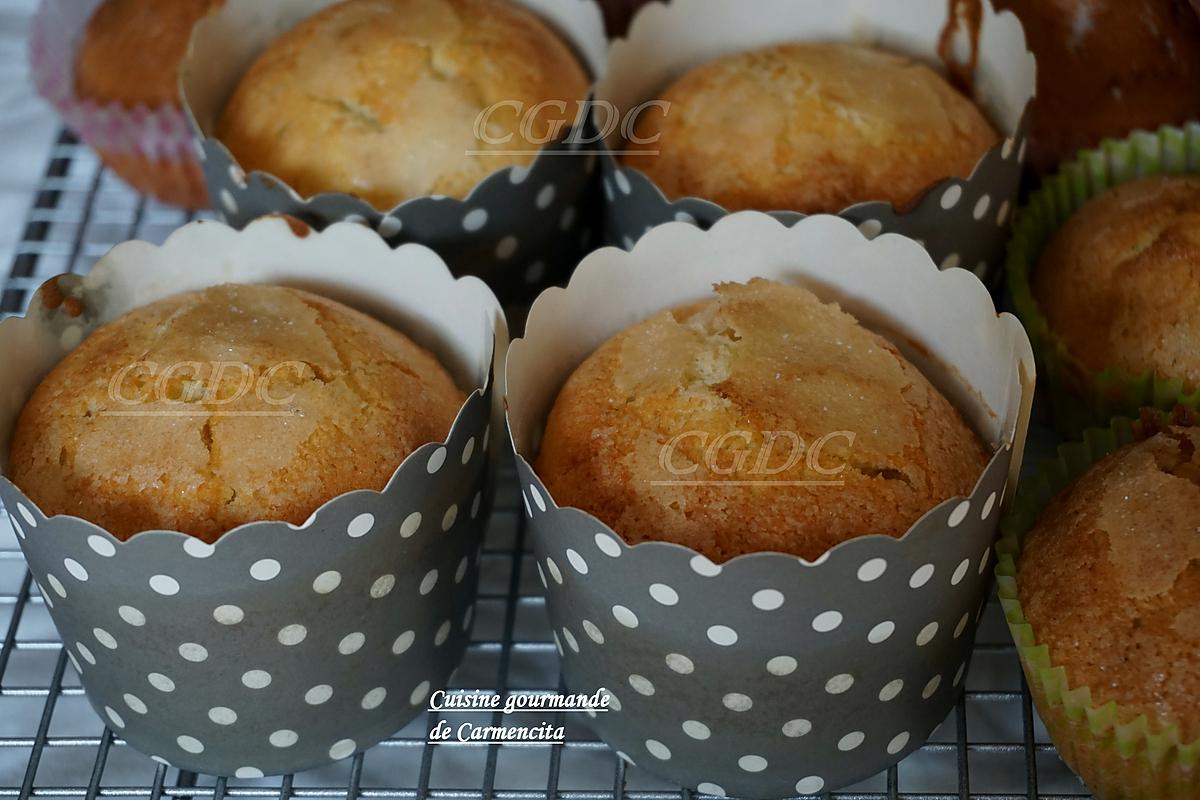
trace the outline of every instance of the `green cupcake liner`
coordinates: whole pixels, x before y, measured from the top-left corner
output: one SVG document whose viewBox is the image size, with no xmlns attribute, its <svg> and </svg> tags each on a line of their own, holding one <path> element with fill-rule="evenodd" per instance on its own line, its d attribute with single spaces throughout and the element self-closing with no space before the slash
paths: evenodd
<svg viewBox="0 0 1200 800">
<path fill-rule="evenodd" d="M 1038 642 L 1036 631 L 1027 621 L 1019 599 L 1017 566 L 1024 539 L 1050 501 L 1073 481 L 1108 454 L 1141 438 L 1133 420 L 1118 417 L 1105 429 L 1088 429 L 1079 441 L 1060 446 L 1057 458 L 1044 461 L 1035 472 L 1021 481 L 1015 501 L 1001 523 L 996 574 L 998 595 L 1036 706 L 1062 758 L 1086 781 L 1099 800 L 1195 800 L 1200 797 L 1200 740 L 1184 742 L 1177 726 L 1155 727 L 1145 715 L 1135 717 L 1113 702 L 1097 704 L 1087 686 L 1072 686 L 1065 668 L 1055 664 L 1048 646 Z"/>
<path fill-rule="evenodd" d="M 1168 410 L 1178 405 L 1200 409 L 1200 386 L 1187 386 L 1183 380 L 1148 372 L 1137 376 L 1112 367 L 1096 373 L 1083 365 L 1051 329 L 1032 293 L 1031 274 L 1039 262 L 1042 251 L 1071 215 L 1092 199 L 1116 185 L 1147 176 L 1173 174 L 1200 174 L 1200 122 L 1181 127 L 1165 126 L 1154 132 L 1139 131 L 1124 140 L 1105 140 L 1099 148 L 1080 152 L 1075 160 L 1060 167 L 1059 173 L 1047 179 L 1018 212 L 1007 252 L 1007 277 L 1015 311 L 1030 336 L 1043 385 L 1048 389 L 1056 429 L 1066 438 L 1076 440 L 1088 428 L 1106 426 L 1115 416 L 1137 417 L 1141 407 Z"/>
</svg>

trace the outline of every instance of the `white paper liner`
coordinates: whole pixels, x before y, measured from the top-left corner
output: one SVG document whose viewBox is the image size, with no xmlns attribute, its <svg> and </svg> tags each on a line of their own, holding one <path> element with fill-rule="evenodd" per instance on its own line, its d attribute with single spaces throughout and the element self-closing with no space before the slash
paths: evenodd
<svg viewBox="0 0 1200 800">
<path fill-rule="evenodd" d="M 655 776 L 707 793 L 752 797 L 777 797 L 833 790 L 870 776 L 917 748 L 954 706 L 990 582 L 987 571 L 1001 508 L 1016 485 L 1033 393 L 1034 365 L 1028 338 L 1014 316 L 997 313 L 985 287 L 963 270 L 939 271 L 920 247 L 901 236 L 883 235 L 872 241 L 837 217 L 813 216 L 790 228 L 764 214 L 749 212 L 725 217 L 707 232 L 679 222 L 654 229 L 630 252 L 609 248 L 595 252 L 578 267 L 567 289 L 547 289 L 530 310 L 525 337 L 514 341 L 507 360 L 508 418 L 538 566 L 570 690 L 593 691 L 602 685 L 619 698 L 619 706 L 591 722 L 605 741 Z M 688 547 L 653 540 L 630 546 L 610 528 L 584 511 L 559 507 L 531 466 L 548 412 L 566 378 L 602 341 L 655 312 L 711 296 L 713 283 L 759 277 L 805 286 L 891 339 L 959 408 L 993 448 L 993 457 L 968 497 L 950 498 L 925 514 L 901 539 L 870 534 L 844 542 L 811 563 L 783 553 L 751 553 L 717 566 Z M 766 587 L 782 599 L 767 614 L 749 598 Z M 816 618 L 835 609 L 835 630 L 821 630 Z M 656 599 L 653 583 L 669 587 L 669 602 Z M 892 623 L 882 638 L 876 635 L 882 620 Z"/>
<path fill-rule="evenodd" d="M 597 84 L 597 96 L 626 111 L 655 98 L 685 71 L 722 56 L 789 41 L 830 40 L 871 44 L 913 56 L 944 72 L 938 53 L 939 36 L 947 24 L 947 0 L 851 0 L 835 3 L 806 0 L 764 0 L 755 3 L 751 14 L 740 0 L 676 0 L 646 4 L 636 15 L 625 38 L 615 40 L 610 48 L 608 75 Z M 923 242 L 939 266 L 970 268 L 991 287 L 997 284 L 1008 227 L 1015 209 L 1026 148 L 1026 113 L 1036 87 L 1036 61 L 1026 44 L 1021 22 L 1010 11 L 996 12 L 989 0 L 980 0 L 982 11 L 973 99 L 991 119 L 1003 138 L 978 160 L 970 175 L 934 183 L 908 210 L 869 197 L 837 213 L 873 236 L 882 231 L 900 233 Z M 634 163 L 621 166 L 610 156 L 604 160 L 609 242 L 629 248 L 649 227 L 676 219 L 707 225 L 729 212 L 705 197 L 668 198 Z M 763 209 L 790 223 L 801 217 L 796 209 Z M 619 151 L 621 129 L 613 132 L 607 145 Z"/>
<path fill-rule="evenodd" d="M 483 531 L 492 480 L 493 372 L 508 337 L 499 303 L 487 287 L 473 277 L 455 280 L 435 253 L 415 245 L 393 250 L 362 226 L 339 224 L 319 233 L 293 229 L 285 219 L 266 219 L 239 233 L 216 222 L 192 222 L 159 246 L 130 241 L 115 248 L 87 276 L 59 276 L 54 292 L 35 295 L 28 315 L 0 321 L 0 356 L 7 380 L 0 389 L 0 468 L 6 465 L 13 423 L 39 380 L 94 329 L 131 309 L 170 295 L 227 282 L 288 284 L 346 303 L 406 333 L 437 356 L 468 395 L 445 440 L 422 445 L 406 458 L 381 491 L 359 490 L 330 499 L 300 525 L 269 521 L 246 523 L 210 545 L 173 531 L 147 531 L 122 542 L 92 523 L 69 516 L 49 516 L 7 479 L 0 476 L 0 494 L 32 571 L 95 712 L 129 744 L 171 766 L 210 774 L 249 777 L 294 772 L 347 757 L 385 738 L 423 710 L 424 695 L 444 686 L 469 641 Z"/>
</svg>

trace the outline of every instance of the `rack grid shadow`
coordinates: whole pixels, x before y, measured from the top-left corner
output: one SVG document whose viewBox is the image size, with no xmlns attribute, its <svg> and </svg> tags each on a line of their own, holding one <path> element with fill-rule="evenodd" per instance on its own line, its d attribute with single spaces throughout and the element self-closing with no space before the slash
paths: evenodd
<svg viewBox="0 0 1200 800">
<path fill-rule="evenodd" d="M 444 798 L 448 800 L 691 800 L 692 793 L 662 782 L 621 760 L 588 729 L 579 715 L 546 713 L 545 719 L 566 728 L 566 744 L 426 745 L 426 733 L 435 720 L 428 712 L 376 748 L 332 767 L 277 779 L 227 780 L 173 770 L 134 751 L 100 721 L 87 703 L 5 518 L 0 521 L 0 798 L 213 798 Z M 1068 800 L 1091 796 L 1058 757 L 1034 711 L 998 604 L 993 596 L 983 620 L 965 690 L 953 712 L 919 751 L 875 778 L 825 796 L 845 800 Z M 0 317 L 22 312 L 40 283 L 62 272 L 84 272 L 116 242 L 134 238 L 157 242 L 193 216 L 135 195 L 101 165 L 92 152 L 63 132 L 53 147 L 0 296 Z M 513 472 L 502 474 L 495 509 L 487 531 L 473 641 L 450 686 L 454 690 L 500 693 L 551 693 L 559 688 L 558 660 L 526 536 Z"/>
</svg>

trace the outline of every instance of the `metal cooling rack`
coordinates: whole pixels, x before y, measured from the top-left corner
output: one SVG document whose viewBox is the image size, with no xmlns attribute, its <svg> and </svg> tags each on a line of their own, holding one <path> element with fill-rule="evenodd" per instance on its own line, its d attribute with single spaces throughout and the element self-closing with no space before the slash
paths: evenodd
<svg viewBox="0 0 1200 800">
<path fill-rule="evenodd" d="M 272 780 L 226 780 L 169 769 L 134 751 L 102 723 L 88 705 L 6 520 L 0 522 L 0 798 L 212 798 L 441 798 L 459 800 L 692 800 L 691 793 L 657 780 L 617 758 L 591 731 L 570 716 L 547 714 L 546 719 L 566 726 L 568 742 L 562 746 L 532 744 L 427 746 L 428 713 L 374 749 L 332 767 Z M 1063 800 L 1090 796 L 1059 759 L 1033 709 L 998 603 L 993 599 L 985 614 L 963 698 L 928 743 L 895 768 L 829 797 L 845 800 Z M 64 133 L 53 149 L 10 270 L 0 286 L 0 316 L 22 312 L 33 290 L 53 274 L 86 270 L 116 242 L 132 238 L 158 241 L 192 217 L 134 194 L 100 166 L 92 153 Z M 473 641 L 451 687 L 501 693 L 555 691 L 559 685 L 558 660 L 527 545 L 514 477 L 505 475 L 486 539 Z"/>
</svg>

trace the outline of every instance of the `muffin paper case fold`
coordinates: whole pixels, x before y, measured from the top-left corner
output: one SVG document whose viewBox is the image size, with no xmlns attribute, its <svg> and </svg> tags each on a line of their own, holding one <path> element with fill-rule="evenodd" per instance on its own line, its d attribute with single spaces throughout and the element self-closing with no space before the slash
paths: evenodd
<svg viewBox="0 0 1200 800">
<path fill-rule="evenodd" d="M 790 41 L 849 41 L 879 45 L 942 68 L 938 53 L 939 37 L 948 24 L 946 0 L 921 0 L 899 3 L 889 0 L 848 0 L 836 3 L 789 0 L 762 0 L 751 15 L 742 0 L 676 0 L 648 3 L 638 11 L 625 38 L 612 42 L 607 77 L 597 85 L 597 97 L 626 111 L 658 96 L 671 82 L 690 69 L 726 55 Z M 1004 138 L 982 157 L 968 178 L 947 178 L 930 187 L 911 209 L 903 211 L 881 201 L 857 203 L 838 213 L 871 238 L 883 231 L 903 234 L 922 243 L 939 266 L 970 268 L 991 287 L 997 286 L 1012 212 L 1016 206 L 1028 135 L 1027 109 L 1035 93 L 1035 58 L 1027 47 L 1021 23 L 1011 12 L 995 12 L 990 0 L 971 0 L 983 4 L 977 47 L 978 62 L 973 74 L 974 99 Z M 671 200 L 641 169 L 620 165 L 610 154 L 602 159 L 607 242 L 628 249 L 651 227 L 669 221 L 693 222 L 705 228 L 730 212 L 700 196 Z M 972 52 L 971 34 L 956 28 L 955 52 Z M 789 209 L 761 209 L 790 224 L 805 216 Z M 608 143 L 619 148 L 619 132 Z"/>
<path fill-rule="evenodd" d="M 457 275 L 476 275 L 489 284 L 505 305 L 526 305 L 540 289 L 563 281 L 594 240 L 593 223 L 597 208 L 598 137 L 592 134 L 591 113 L 556 141 L 546 145 L 530 164 L 497 170 L 478 184 L 464 200 L 442 196 L 414 197 L 391 209 L 378 209 L 351 194 L 332 192 L 303 197 L 278 177 L 258 170 L 247 175 L 226 146 L 214 137 L 217 120 L 241 78 L 261 52 L 279 36 L 305 18 L 338 0 L 293 0 L 266 4 L 256 0 L 228 0 L 224 7 L 196 26 L 188 55 L 180 67 L 180 89 L 214 207 L 232 226 L 239 227 L 264 214 L 288 213 L 319 229 L 338 221 L 358 222 L 374 229 L 391 244 L 418 243 L 434 249 Z M 514 0 L 544 18 L 571 46 L 593 76 L 603 72 L 606 42 L 602 12 L 594 0 Z"/>
<path fill-rule="evenodd" d="M 77 47 L 93 12 L 104 0 L 42 0 L 32 21 L 29 49 L 31 74 L 38 93 L 55 108 L 68 128 L 84 143 L 96 150 L 108 167 L 137 190 L 152 195 L 165 202 L 193 209 L 207 208 L 207 193 L 186 115 L 179 106 L 128 107 L 115 103 L 100 103 L 75 96 L 74 75 Z"/>
<path fill-rule="evenodd" d="M 170 295 L 227 282 L 270 283 L 301 288 L 338 300 L 390 324 L 436 354 L 468 395 L 445 441 L 426 444 L 407 457 L 381 492 L 358 490 L 329 500 L 302 525 L 264 521 L 241 526 L 210 545 L 177 532 L 150 530 L 123 543 L 90 522 L 67 516 L 48 517 L 9 480 L 0 477 L 0 497 L 91 705 L 119 737 L 165 764 L 208 774 L 247 777 L 288 773 L 348 757 L 391 734 L 424 709 L 427 694 L 443 687 L 461 659 L 469 638 L 489 481 L 489 447 L 495 354 L 503 350 L 507 336 L 499 304 L 484 284 L 472 278 L 455 280 L 435 253 L 417 245 L 391 250 L 373 233 L 353 224 L 300 236 L 281 219 L 268 219 L 237 232 L 218 223 L 197 222 L 180 229 L 161 247 L 135 241 L 115 247 L 87 276 L 61 275 L 38 292 L 26 317 L 0 321 L 0 362 L 5 364 L 4 390 L 0 395 L 0 453 L 6 463 L 12 427 L 27 398 L 44 375 L 91 331 L 125 312 Z"/>
<path fill-rule="evenodd" d="M 567 685 L 576 692 L 610 691 L 613 704 L 590 721 L 603 739 L 626 758 L 657 776 L 705 793 L 759 799 L 830 791 L 872 775 L 919 747 L 952 708 L 962 684 L 991 576 L 986 575 L 1000 510 L 1020 462 L 1034 385 L 1033 357 L 1025 333 L 1012 315 L 998 315 L 984 286 L 965 270 L 939 271 L 919 245 L 895 234 L 868 240 L 846 220 L 814 215 L 791 228 L 764 214 L 746 212 L 720 219 L 708 232 L 680 222 L 655 228 L 630 252 L 606 247 L 583 261 L 566 289 L 549 289 L 533 303 L 524 337 L 512 343 L 507 361 L 508 419 L 536 557 Z M 960 409 L 994 452 L 970 496 L 953 498 L 930 510 L 902 539 L 873 535 L 846 541 L 812 563 L 781 553 L 750 553 L 718 566 L 687 547 L 653 540 L 630 547 L 608 526 L 581 510 L 558 507 L 532 466 L 546 418 L 565 379 L 601 342 L 655 312 L 711 296 L 713 283 L 759 277 L 804 286 L 890 338 Z"/>
<path fill-rule="evenodd" d="M 1087 686 L 1072 686 L 1064 668 L 1056 665 L 1047 646 L 1038 642 L 1036 631 L 1026 620 L 1019 598 L 1017 564 L 1025 537 L 1034 526 L 1040 513 L 1060 491 L 1107 455 L 1138 439 L 1130 418 L 1114 418 L 1108 428 L 1089 428 L 1078 441 L 1060 446 L 1057 458 L 1047 460 L 1031 475 L 1022 480 L 1014 504 L 1002 521 L 996 573 L 999 597 L 1025 673 L 1035 705 L 1060 755 L 1100 799 L 1192 800 L 1200 795 L 1200 741 L 1184 742 L 1177 727 L 1153 727 L 1146 717 L 1125 712 L 1115 703 L 1097 704 Z"/>
<path fill-rule="evenodd" d="M 1136 417 L 1141 407 L 1169 410 L 1178 404 L 1200 410 L 1200 386 L 1189 386 L 1181 379 L 1150 372 L 1136 376 L 1114 366 L 1095 373 L 1073 357 L 1062 340 L 1052 331 L 1032 292 L 1032 276 L 1044 249 L 1070 217 L 1092 199 L 1119 184 L 1147 176 L 1177 174 L 1200 174 L 1200 123 L 1190 123 L 1184 127 L 1164 126 L 1156 132 L 1139 131 L 1122 140 L 1106 140 L 1099 148 L 1083 151 L 1031 195 L 1016 217 L 1007 256 L 1007 273 L 1014 309 L 1028 331 L 1050 395 L 1055 426 L 1066 437 L 1075 439 L 1088 427 L 1105 426 L 1116 416 Z"/>
</svg>

